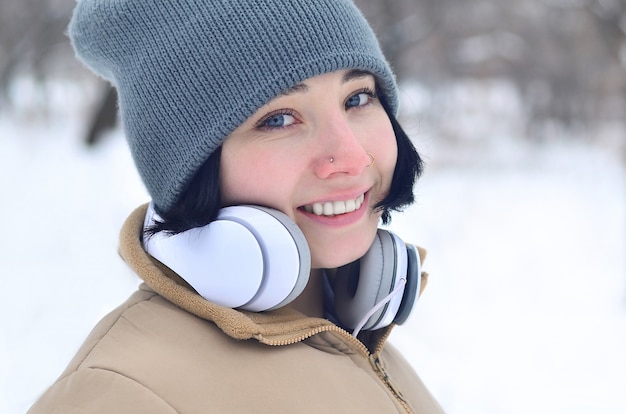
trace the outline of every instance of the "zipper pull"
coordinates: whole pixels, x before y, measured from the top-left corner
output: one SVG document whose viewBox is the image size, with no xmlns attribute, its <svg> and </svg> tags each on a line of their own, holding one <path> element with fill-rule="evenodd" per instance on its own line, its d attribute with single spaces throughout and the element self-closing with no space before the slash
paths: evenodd
<svg viewBox="0 0 626 414">
<path fill-rule="evenodd" d="M 382 360 L 379 356 L 379 354 L 372 354 L 369 358 L 371 366 L 374 370 L 392 392 L 404 405 L 408 406 L 408 403 L 396 385 L 395 385 L 386 371 Z"/>
</svg>

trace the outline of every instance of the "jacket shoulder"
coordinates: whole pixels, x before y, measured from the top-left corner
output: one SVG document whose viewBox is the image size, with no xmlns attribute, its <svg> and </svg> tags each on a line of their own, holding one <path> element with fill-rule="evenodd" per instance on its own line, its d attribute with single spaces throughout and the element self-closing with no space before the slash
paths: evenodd
<svg viewBox="0 0 626 414">
<path fill-rule="evenodd" d="M 39 399 L 29 410 L 28 414 L 48 413 L 80 414 L 103 413 L 139 413 L 174 414 L 175 410 L 156 394 L 139 382 L 114 369 L 107 369 L 106 364 L 100 366 L 92 361 L 109 353 L 107 343 L 111 336 L 118 336 L 118 328 L 125 323 L 128 312 L 158 296 L 153 292 L 139 289 L 129 299 L 102 319 L 94 328 L 60 377 Z"/>
<path fill-rule="evenodd" d="M 130 414 L 144 413 L 159 414 L 176 414 L 177 411 L 147 388 L 135 381 L 118 373 L 99 369 L 82 369 L 74 372 L 60 380 L 47 390 L 44 394 L 28 412 L 28 414 L 99 414 L 109 413 Z"/>
<path fill-rule="evenodd" d="M 157 296 L 154 292 L 148 290 L 140 289 L 134 293 L 122 304 L 109 313 L 102 319 L 95 326 L 83 343 L 78 351 L 59 378 L 60 380 L 76 371 L 90 354 L 93 350 L 100 342 L 118 322 L 125 312 L 136 305 L 149 300 Z"/>
</svg>

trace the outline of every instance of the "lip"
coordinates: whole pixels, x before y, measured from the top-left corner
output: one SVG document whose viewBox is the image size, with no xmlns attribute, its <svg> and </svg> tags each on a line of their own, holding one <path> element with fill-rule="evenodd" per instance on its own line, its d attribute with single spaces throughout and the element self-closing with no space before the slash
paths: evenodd
<svg viewBox="0 0 626 414">
<path fill-rule="evenodd" d="M 360 220 L 366 213 L 369 207 L 370 192 L 368 190 L 363 192 L 353 193 L 349 196 L 335 196 L 311 203 L 309 204 L 319 203 L 323 203 L 327 201 L 345 200 L 355 199 L 361 195 L 365 196 L 360 208 L 351 212 L 332 216 L 317 215 L 306 211 L 303 205 L 297 209 L 298 213 L 316 222 L 327 225 L 342 226 L 354 223 Z"/>
</svg>

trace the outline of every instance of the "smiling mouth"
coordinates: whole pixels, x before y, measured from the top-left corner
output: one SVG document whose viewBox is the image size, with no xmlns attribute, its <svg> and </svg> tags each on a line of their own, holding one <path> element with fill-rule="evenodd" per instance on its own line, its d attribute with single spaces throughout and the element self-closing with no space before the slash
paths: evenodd
<svg viewBox="0 0 626 414">
<path fill-rule="evenodd" d="M 303 209 L 308 212 L 320 216 L 333 216 L 348 213 L 350 213 L 359 209 L 363 203 L 364 199 L 364 194 L 362 194 L 355 199 L 342 201 L 331 201 L 320 203 L 316 203 L 304 206 Z"/>
</svg>

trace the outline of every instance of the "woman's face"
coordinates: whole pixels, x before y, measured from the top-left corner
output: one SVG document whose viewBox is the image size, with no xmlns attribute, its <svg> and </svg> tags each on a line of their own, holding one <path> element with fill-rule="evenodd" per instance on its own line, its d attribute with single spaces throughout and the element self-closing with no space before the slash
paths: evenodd
<svg viewBox="0 0 626 414">
<path fill-rule="evenodd" d="M 222 151 L 220 181 L 223 205 L 254 204 L 275 208 L 290 216 L 302 230 L 310 247 L 313 268 L 334 268 L 355 260 L 365 253 L 374 239 L 380 215 L 372 209 L 388 192 L 397 158 L 396 140 L 389 119 L 375 94 L 375 81 L 372 75 L 359 71 L 337 71 L 308 79 L 275 98 L 250 117 L 225 140 Z"/>
</svg>

